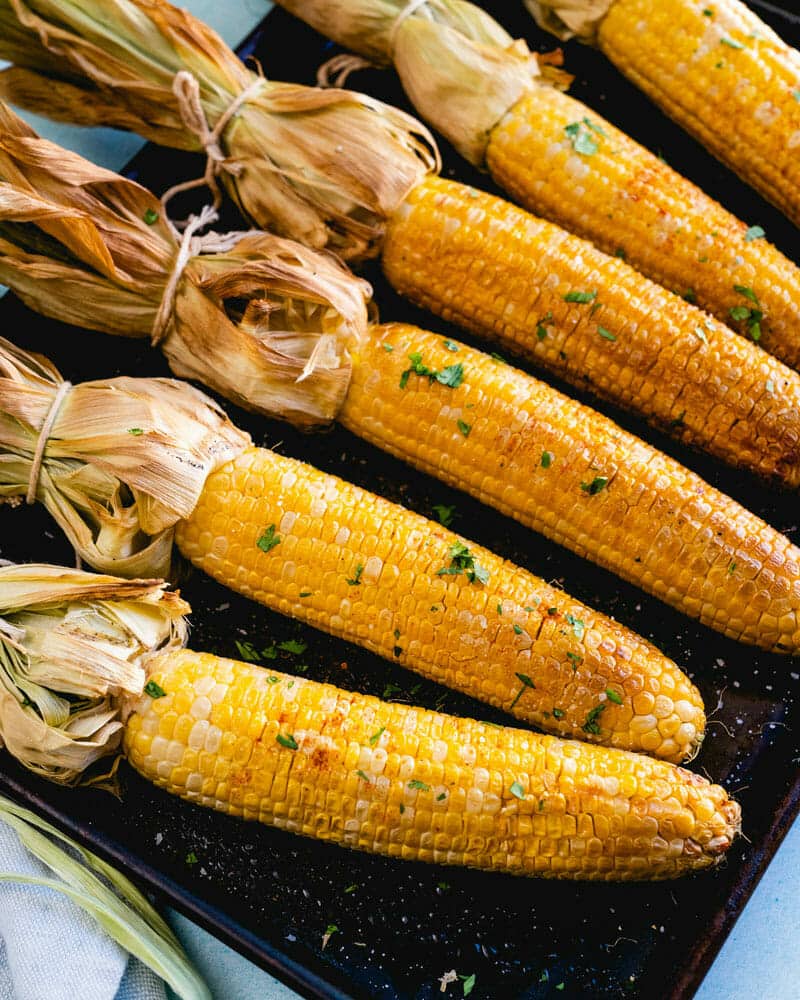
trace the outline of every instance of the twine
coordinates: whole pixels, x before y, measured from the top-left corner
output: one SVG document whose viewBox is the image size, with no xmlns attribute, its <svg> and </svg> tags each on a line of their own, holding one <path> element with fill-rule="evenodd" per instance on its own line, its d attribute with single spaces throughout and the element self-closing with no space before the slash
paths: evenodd
<svg viewBox="0 0 800 1000">
<path fill-rule="evenodd" d="M 25 502 L 30 505 L 35 502 L 38 485 L 43 462 L 45 448 L 61 406 L 72 386 L 69 381 L 60 382 L 47 414 L 41 426 L 33 456 Z"/>
<path fill-rule="evenodd" d="M 221 147 L 221 139 L 226 127 L 245 102 L 263 85 L 263 79 L 257 76 L 231 103 L 218 120 L 214 128 L 210 128 L 201 100 L 199 81 L 189 70 L 181 70 L 174 77 L 172 88 L 177 100 L 179 113 L 183 123 L 198 139 L 206 155 L 206 166 L 203 177 L 173 185 L 161 197 L 162 208 L 166 209 L 167 203 L 177 194 L 205 185 L 212 191 L 214 209 L 219 207 L 222 197 L 217 178 L 222 171 L 237 177 L 242 168 L 241 164 L 227 157 Z"/>
<path fill-rule="evenodd" d="M 179 248 L 154 321 L 151 334 L 151 346 L 158 346 L 165 337 L 173 311 L 179 281 L 188 262 L 194 257 L 204 253 L 224 253 L 233 248 L 242 238 L 249 235 L 248 231 L 237 231 L 226 233 L 209 232 L 200 236 L 194 235 L 198 230 L 216 221 L 218 217 L 216 209 L 206 204 L 199 214 L 190 217 L 181 236 Z"/>
</svg>

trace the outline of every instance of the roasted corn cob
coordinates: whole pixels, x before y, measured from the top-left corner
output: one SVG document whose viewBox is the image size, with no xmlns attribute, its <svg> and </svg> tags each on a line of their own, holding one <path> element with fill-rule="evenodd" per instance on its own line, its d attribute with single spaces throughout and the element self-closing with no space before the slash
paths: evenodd
<svg viewBox="0 0 800 1000">
<path fill-rule="evenodd" d="M 582 39 L 598 45 L 617 67 L 692 135 L 796 223 L 800 223 L 800 76 L 800 54 L 786 43 L 740 0 L 716 0 L 708 5 L 697 0 L 669 0 L 653 4 L 650 0 L 583 0 L 525 0 L 541 25 L 565 38 L 577 33 Z"/>
<path fill-rule="evenodd" d="M 461 0 L 431 0 L 408 13 L 404 0 L 386 0 L 377 7 L 371 0 L 279 0 L 281 5 L 339 43 L 378 63 L 393 63 L 417 111 L 475 165 L 489 170 L 494 180 L 526 208 L 591 241 L 604 252 L 621 257 L 646 276 L 692 301 L 796 369 L 800 364 L 800 269 L 766 240 L 762 227 L 747 226 L 680 174 L 584 104 L 563 93 L 557 70 L 533 56 L 521 39 L 514 40 L 485 11 Z M 340 56 L 331 61 L 330 68 L 359 64 Z M 747 289 L 756 298 L 749 302 L 738 289 Z"/>
<path fill-rule="evenodd" d="M 120 564 L 169 540 L 177 521 L 177 542 L 184 555 L 222 583 L 270 607 L 373 650 L 420 673 L 556 732 L 681 761 L 695 753 L 704 731 L 701 695 L 674 663 L 641 638 L 528 573 L 415 514 L 295 460 L 253 447 L 197 390 L 171 380 L 117 379 L 74 386 L 62 400 L 60 375 L 50 366 L 0 343 L 0 481 L 3 495 L 35 495 L 49 507 L 87 560 L 97 561 L 98 548 L 105 567 L 112 563 L 113 543 L 121 550 Z M 39 430 L 55 399 L 59 402 L 39 473 L 32 472 Z M 87 547 L 82 537 L 95 531 L 99 542 Z M 144 532 L 158 530 L 155 541 Z"/>
<path fill-rule="evenodd" d="M 393 857 L 546 877 L 600 880 L 664 879 L 717 864 L 740 830 L 740 808 L 723 789 L 682 768 L 629 753 L 588 746 L 397 704 L 204 654 L 185 651 L 155 658 L 149 676 L 165 697 L 141 696 L 128 718 L 123 745 L 130 763 L 156 785 L 199 804 L 306 836 Z"/>
<path fill-rule="evenodd" d="M 385 855 L 532 875 L 618 880 L 666 878 L 717 864 L 740 829 L 740 808 L 721 788 L 681 768 L 628 753 L 567 742 L 397 704 L 178 647 L 185 641 L 187 605 L 158 581 L 129 581 L 46 565 L 0 567 L 0 743 L 26 766 L 63 783 L 78 783 L 98 757 L 116 753 L 121 739 L 130 763 L 159 786 L 205 806 L 323 840 Z"/>
<path fill-rule="evenodd" d="M 736 466 L 747 468 L 790 489 L 800 485 L 800 376 L 695 307 L 637 274 L 621 260 L 610 258 L 582 240 L 498 198 L 441 178 L 429 178 L 416 187 L 389 222 L 382 260 L 385 274 L 398 291 L 445 318 L 493 339 L 578 386 L 639 413 L 664 430 Z"/>
<path fill-rule="evenodd" d="M 731 637 L 777 651 L 800 648 L 800 550 L 785 537 L 675 461 L 625 431 L 606 418 L 527 375 L 480 352 L 412 326 L 391 324 L 374 328 L 354 359 L 352 380 L 338 420 L 351 431 L 522 522 Z M 441 372 L 455 360 L 463 366 L 463 384 L 453 390 L 424 375 L 413 375 L 413 366 Z"/>
<path fill-rule="evenodd" d="M 285 232 L 316 245 L 346 246 L 353 256 L 378 252 L 383 241 L 385 273 L 402 293 L 477 332 L 495 338 L 574 383 L 641 414 L 670 433 L 726 461 L 793 488 L 800 482 L 800 376 L 695 308 L 580 239 L 477 190 L 429 175 L 435 159 L 423 146 L 424 127 L 383 106 L 347 93 L 292 87 L 291 99 L 257 103 L 267 121 L 258 132 L 261 147 L 242 161 L 235 181 L 241 190 L 250 170 L 264 172 L 286 197 L 280 223 Z M 175 142 L 174 132 L 130 107 L 154 70 L 127 37 L 145 30 L 158 38 L 168 65 L 181 62 L 181 33 L 201 33 L 201 25 L 162 0 L 113 0 L 115 28 L 129 43 L 118 52 L 125 68 L 125 99 L 97 82 L 102 51 L 72 3 L 59 9 L 58 52 L 94 99 L 92 114 L 132 123 L 158 138 Z M 23 74 L 0 75 L 5 91 L 21 98 L 46 91 L 41 75 L 55 70 L 51 26 L 45 15 L 27 16 L 23 0 L 14 0 L 13 8 L 0 1 L 0 15 L 21 37 L 12 54 L 26 60 Z M 214 73 L 235 58 L 211 32 L 203 36 L 214 41 Z M 759 309 L 753 291 L 746 287 L 741 308 L 751 329 Z M 324 122 L 324 149 L 341 149 L 322 170 L 316 141 Z M 365 125 L 376 130 L 374 146 L 365 145 Z M 230 126 L 234 136 L 245 127 L 236 116 Z M 48 99 L 59 83 L 48 78 Z M 283 161 L 291 139 L 292 162 Z M 165 90 L 161 66 L 157 93 Z M 169 121 L 178 114 L 170 101 Z M 292 157 L 300 150 L 300 165 Z"/>
</svg>

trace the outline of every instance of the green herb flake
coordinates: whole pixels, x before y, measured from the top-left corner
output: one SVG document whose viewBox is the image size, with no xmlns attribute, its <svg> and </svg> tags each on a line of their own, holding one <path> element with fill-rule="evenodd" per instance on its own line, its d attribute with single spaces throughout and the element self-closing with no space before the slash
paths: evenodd
<svg viewBox="0 0 800 1000">
<path fill-rule="evenodd" d="M 507 362 L 505 358 L 496 352 L 492 352 L 490 355 L 491 359 L 500 364 L 507 365 Z"/>
<path fill-rule="evenodd" d="M 792 95 L 795 100 L 800 103 L 800 89 L 799 89 L 792 92 Z"/>
<path fill-rule="evenodd" d="M 461 542 L 454 542 L 447 551 L 450 558 L 450 565 L 436 571 L 436 576 L 465 574 L 469 582 L 485 584 L 489 579 L 489 572 L 483 567 L 476 563 L 468 547 Z"/>
<path fill-rule="evenodd" d="M 598 326 L 597 331 L 601 337 L 614 343 L 617 339 L 616 335 L 615 335 L 602 326 Z"/>
<path fill-rule="evenodd" d="M 585 625 L 584 621 L 568 613 L 565 615 L 565 619 L 572 627 L 574 636 L 579 640 L 583 638 L 585 631 Z"/>
<path fill-rule="evenodd" d="M 298 594 L 300 598 L 307 598 L 314 595 L 312 591 L 302 591 Z"/>
<path fill-rule="evenodd" d="M 372 779 L 363 770 L 359 769 L 356 772 L 359 777 L 363 780 L 368 783 L 372 783 Z"/>
<path fill-rule="evenodd" d="M 351 578 L 346 578 L 347 584 L 351 586 L 360 586 L 361 582 L 361 578 L 364 570 L 364 566 L 361 563 L 357 564 L 354 576 Z"/>
<path fill-rule="evenodd" d="M 553 707 L 553 715 L 555 719 L 562 719 L 565 715 L 565 711 L 557 707 Z"/>
<path fill-rule="evenodd" d="M 709 18 L 714 16 L 714 11 L 710 8 L 706 8 L 702 11 L 704 17 L 709 17 Z"/>
<path fill-rule="evenodd" d="M 448 351 L 453 352 L 458 352 L 459 347 L 456 343 L 448 339 L 443 340 L 443 345 Z"/>
<path fill-rule="evenodd" d="M 436 801 L 443 801 L 445 800 L 447 796 L 447 792 L 443 792 L 436 796 Z"/>
<path fill-rule="evenodd" d="M 405 812 L 405 805 L 401 803 L 399 806 L 399 812 L 402 816 Z"/>
<path fill-rule="evenodd" d="M 758 305 L 759 300 L 753 289 L 747 286 L 739 285 L 733 285 L 734 291 L 748 299 Z"/>
<path fill-rule="evenodd" d="M 278 649 L 292 654 L 299 655 L 306 651 L 308 644 L 300 640 L 289 639 L 278 644 Z"/>
<path fill-rule="evenodd" d="M 727 569 L 728 575 L 733 575 L 737 567 L 737 563 L 735 561 L 731 561 Z"/>
<path fill-rule="evenodd" d="M 185 861 L 190 866 L 194 865 L 198 863 L 198 857 L 194 851 L 190 851 L 186 856 Z"/>
<path fill-rule="evenodd" d="M 468 997 L 473 990 L 476 982 L 476 975 L 474 973 L 468 976 L 461 976 L 463 983 L 463 996 Z"/>
<path fill-rule="evenodd" d="M 403 648 L 398 645 L 393 646 L 393 654 L 395 657 L 399 657 L 403 652 Z"/>
<path fill-rule="evenodd" d="M 564 301 L 571 303 L 588 304 L 597 298 L 597 289 L 591 292 L 575 291 L 570 291 L 563 296 Z"/>
<path fill-rule="evenodd" d="M 740 50 L 745 48 L 744 44 L 735 40 L 725 37 L 720 38 L 720 43 L 725 45 L 733 49 Z"/>
<path fill-rule="evenodd" d="M 623 248 L 619 247 L 614 251 L 614 256 L 624 261 L 628 260 L 626 252 Z"/>
<path fill-rule="evenodd" d="M 279 677 L 272 675 L 271 675 L 267 677 L 267 683 L 274 684 L 279 683 L 280 679 Z"/>
<path fill-rule="evenodd" d="M 382 695 L 383 700 L 387 700 L 391 699 L 402 691 L 401 687 L 390 682 L 385 685 Z"/>
<path fill-rule="evenodd" d="M 151 679 L 144 687 L 144 693 L 153 699 L 158 699 L 166 696 L 166 692 L 158 683 Z"/>
<path fill-rule="evenodd" d="M 276 737 L 276 742 L 283 747 L 294 751 L 298 749 L 298 745 L 293 735 L 289 734 L 285 735 L 279 733 Z"/>
<path fill-rule="evenodd" d="M 143 221 L 149 226 L 153 225 L 158 221 L 159 217 L 159 213 L 155 210 L 149 207 L 143 214 Z"/>
<path fill-rule="evenodd" d="M 257 547 L 263 552 L 267 553 L 277 546 L 281 542 L 281 538 L 276 533 L 276 525 L 273 523 L 267 527 L 257 541 Z"/>
<path fill-rule="evenodd" d="M 523 786 L 517 781 L 514 781 L 510 786 L 509 790 L 512 795 L 521 800 L 525 799 L 525 794 Z"/>
<path fill-rule="evenodd" d="M 266 647 L 266 648 L 262 650 L 260 655 L 262 659 L 269 660 L 274 660 L 278 658 L 278 651 L 277 646 L 273 643 L 270 647 Z"/>
<path fill-rule="evenodd" d="M 413 779 L 407 784 L 410 789 L 422 791 L 427 792 L 431 790 L 429 785 L 417 779 Z"/>
<path fill-rule="evenodd" d="M 359 888 L 359 884 L 351 884 L 343 890 L 344 894 L 350 894 L 354 892 Z"/>
<path fill-rule="evenodd" d="M 593 156 L 598 151 L 598 144 L 592 133 L 606 137 L 606 133 L 602 126 L 593 123 L 589 118 L 585 117 L 581 121 L 568 124 L 564 129 L 575 151 L 586 156 Z"/>
<path fill-rule="evenodd" d="M 697 302 L 695 291 L 691 288 L 687 288 L 682 294 L 682 298 L 686 301 L 693 304 Z"/>
<path fill-rule="evenodd" d="M 564 991 L 565 989 L 565 983 L 563 982 L 559 982 L 561 983 L 556 984 L 555 989 L 557 991 Z"/>
<path fill-rule="evenodd" d="M 513 626 L 514 634 L 519 635 L 523 634 L 523 629 L 516 623 L 514 623 Z"/>
<path fill-rule="evenodd" d="M 534 606 L 526 606 L 522 609 L 527 613 L 532 613 L 536 610 Z M 537 604 L 541 602 L 538 600 L 540 599 L 536 598 Z"/>
<path fill-rule="evenodd" d="M 608 477 L 599 476 L 596 477 L 589 483 L 582 482 L 580 487 L 582 491 L 587 493 L 592 496 L 597 495 L 605 489 L 609 482 Z"/>
<path fill-rule="evenodd" d="M 585 732 L 594 735 L 599 735 L 601 730 L 598 721 L 599 717 L 606 708 L 605 703 L 600 703 L 588 712 L 584 723 L 582 727 Z"/>
<path fill-rule="evenodd" d="M 134 436 L 141 436 L 144 434 L 144 430 L 138 427 L 128 428 L 128 433 Z"/>
<path fill-rule="evenodd" d="M 246 662 L 258 662 L 260 658 L 259 654 L 251 642 L 241 642 L 236 639 L 235 645 L 241 659 Z"/>
<path fill-rule="evenodd" d="M 772 379 L 768 379 L 765 384 L 766 391 L 770 393 L 775 393 L 775 385 Z"/>
<path fill-rule="evenodd" d="M 374 733 L 370 736 L 368 741 L 370 745 L 374 747 L 378 742 L 386 727 L 382 726 Z"/>
<path fill-rule="evenodd" d="M 384 343 L 383 342 L 382 347 L 387 353 L 392 353 L 394 350 L 394 346 L 388 343 Z"/>
<path fill-rule="evenodd" d="M 498 603 L 496 607 L 497 613 L 500 615 L 504 614 L 503 613 L 503 608 L 502 603 Z"/>
<path fill-rule="evenodd" d="M 578 666 L 583 662 L 583 658 L 579 655 L 573 652 L 567 652 L 567 657 L 571 662 L 573 671 L 576 671 Z"/>
<path fill-rule="evenodd" d="M 459 430 L 465 438 L 469 436 L 472 428 L 472 425 L 458 418 L 457 422 L 457 426 Z"/>
<path fill-rule="evenodd" d="M 451 505 L 438 504 L 433 506 L 433 510 L 436 514 L 438 520 L 444 527 L 448 527 L 452 524 L 456 510 L 456 505 Z"/>
<path fill-rule="evenodd" d="M 766 235 L 764 228 L 759 225 L 753 225 L 748 227 L 744 235 L 744 241 L 748 243 L 765 237 Z"/>
<path fill-rule="evenodd" d="M 754 307 L 736 306 L 729 311 L 730 316 L 737 321 L 744 321 L 748 332 L 753 340 L 757 342 L 761 339 L 761 322 L 763 318 L 763 312 L 760 307 L 759 299 L 753 289 L 747 286 L 733 285 L 734 291 L 754 303 Z"/>
<path fill-rule="evenodd" d="M 539 981 L 541 983 L 545 983 L 549 982 L 549 973 L 547 969 L 544 969 L 540 976 Z"/>
<path fill-rule="evenodd" d="M 436 374 L 436 379 L 439 383 L 452 388 L 456 388 L 462 384 L 464 376 L 464 366 L 460 363 L 446 367 Z"/>
<path fill-rule="evenodd" d="M 623 704 L 623 700 L 621 696 L 614 690 L 608 687 L 605 692 L 608 700 L 615 704 L 619 705 Z"/>
<path fill-rule="evenodd" d="M 541 457 L 540 463 L 542 468 L 547 469 L 551 466 L 554 455 L 548 451 L 543 451 Z"/>
</svg>

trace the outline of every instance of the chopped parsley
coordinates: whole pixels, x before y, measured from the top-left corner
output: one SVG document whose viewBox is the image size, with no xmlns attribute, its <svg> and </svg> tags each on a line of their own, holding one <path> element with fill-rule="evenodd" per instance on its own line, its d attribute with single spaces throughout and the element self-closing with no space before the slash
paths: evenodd
<svg viewBox="0 0 800 1000">
<path fill-rule="evenodd" d="M 259 549 L 266 553 L 270 551 L 281 542 L 281 538 L 276 533 L 276 525 L 273 523 L 266 528 L 258 539 L 256 544 Z"/>
<path fill-rule="evenodd" d="M 166 696 L 166 691 L 156 682 L 150 679 L 144 688 L 144 693 L 155 700 Z"/>
<path fill-rule="evenodd" d="M 368 783 L 372 783 L 372 779 L 362 770 L 360 769 L 355 773 L 363 780 Z"/>
<path fill-rule="evenodd" d="M 522 786 L 518 781 L 514 781 L 511 785 L 509 789 L 510 793 L 514 796 L 519 799 L 524 799 L 525 794 L 524 790 Z"/>
<path fill-rule="evenodd" d="M 267 683 L 274 684 L 279 683 L 280 678 L 276 676 L 272 675 L 267 677 Z"/>
<path fill-rule="evenodd" d="M 467 997 L 471 994 L 476 982 L 476 975 L 474 973 L 468 976 L 460 976 L 463 982 L 463 996 Z"/>
<path fill-rule="evenodd" d="M 235 645 L 242 660 L 248 662 L 258 662 L 260 658 L 258 651 L 255 648 L 251 642 L 241 642 L 236 639 Z"/>
<path fill-rule="evenodd" d="M 503 608 L 502 603 L 498 603 L 497 606 L 497 613 L 500 615 L 504 614 L 503 613 Z"/>
<path fill-rule="evenodd" d="M 590 156 L 594 155 L 598 149 L 598 143 L 594 135 L 606 136 L 605 130 L 600 126 L 593 123 L 588 117 L 584 117 L 581 121 L 568 124 L 564 129 L 575 151 L 583 155 Z"/>
<path fill-rule="evenodd" d="M 601 326 L 597 326 L 597 330 L 600 336 L 614 343 L 617 339 L 616 335 L 615 335 L 605 328 Z"/>
<path fill-rule="evenodd" d="M 731 561 L 728 567 L 728 575 L 733 575 L 737 567 L 737 563 L 735 561 Z"/>
<path fill-rule="evenodd" d="M 451 560 L 450 565 L 436 571 L 436 576 L 465 574 L 469 582 L 485 584 L 489 579 L 489 572 L 476 562 L 468 547 L 458 540 L 449 547 L 448 554 Z"/>
<path fill-rule="evenodd" d="M 472 425 L 458 418 L 457 425 L 459 430 L 465 438 L 469 436 L 472 428 Z"/>
<path fill-rule="evenodd" d="M 298 749 L 298 745 L 293 735 L 291 734 L 284 735 L 279 733 L 276 737 L 276 742 L 283 747 L 294 751 Z"/>
<path fill-rule="evenodd" d="M 767 379 L 765 385 L 765 389 L 766 387 L 767 392 L 774 393 L 775 389 L 775 384 L 771 379 Z"/>
<path fill-rule="evenodd" d="M 492 352 L 490 355 L 491 359 L 498 363 L 505 365 L 508 363 L 505 358 L 496 352 Z"/>
<path fill-rule="evenodd" d="M 582 482 L 580 487 L 582 491 L 587 493 L 592 496 L 599 494 L 603 490 L 605 489 L 608 483 L 608 477 L 600 476 L 596 477 L 589 483 Z"/>
<path fill-rule="evenodd" d="M 456 505 L 451 505 L 438 504 L 433 506 L 433 510 L 436 514 L 439 521 L 444 527 L 448 527 L 452 524 L 456 510 Z"/>
<path fill-rule="evenodd" d="M 445 800 L 447 796 L 447 792 L 443 792 L 436 796 L 436 801 L 443 801 Z"/>
<path fill-rule="evenodd" d="M 605 692 L 608 699 L 612 702 L 618 705 L 622 705 L 623 701 L 622 697 L 614 690 L 608 687 Z"/>
<path fill-rule="evenodd" d="M 300 640 L 289 639 L 278 644 L 278 649 L 293 654 L 299 655 L 306 651 L 307 647 L 306 643 Z"/>
<path fill-rule="evenodd" d="M 144 434 L 143 429 L 138 427 L 128 428 L 128 433 L 134 436 L 140 436 Z"/>
<path fill-rule="evenodd" d="M 540 463 L 542 468 L 547 469 L 550 467 L 553 459 L 552 453 L 548 451 L 543 451 L 541 457 Z"/>
<path fill-rule="evenodd" d="M 375 733 L 370 736 L 368 741 L 371 746 L 375 746 L 385 730 L 385 726 L 381 726 Z"/>
<path fill-rule="evenodd" d="M 429 378 L 431 383 L 435 381 L 452 388 L 456 388 L 462 384 L 464 376 L 464 369 L 462 363 L 447 366 L 441 370 L 431 369 L 423 363 L 421 352 L 413 352 L 408 356 L 411 363 L 410 367 L 402 372 L 399 385 L 401 389 L 405 389 L 408 383 L 411 374 Z"/>
<path fill-rule="evenodd" d="M 383 343 L 382 346 L 384 350 L 388 353 L 390 353 L 394 351 L 394 346 L 390 344 L 386 343 Z"/>
<path fill-rule="evenodd" d="M 449 351 L 454 352 L 458 352 L 459 346 L 454 342 L 446 338 L 443 342 L 444 347 Z"/>
<path fill-rule="evenodd" d="M 600 735 L 600 727 L 598 721 L 599 717 L 606 708 L 605 703 L 600 703 L 588 712 L 584 723 L 582 727 L 585 732 L 594 735 Z"/>
<path fill-rule="evenodd" d="M 537 324 L 536 331 L 537 338 L 541 341 L 547 337 L 547 330 L 544 324 L 552 320 L 553 316 L 552 311 L 548 311 Z"/>
<path fill-rule="evenodd" d="M 417 779 L 412 779 L 408 784 L 408 788 L 415 790 L 423 791 L 425 792 L 430 791 L 430 786 L 424 782 Z"/>
<path fill-rule="evenodd" d="M 587 304 L 596 299 L 597 295 L 597 289 L 591 292 L 575 291 L 570 291 L 563 296 L 564 301 L 572 303 Z"/>
<path fill-rule="evenodd" d="M 354 892 L 359 888 L 359 884 L 351 884 L 343 890 L 344 894 L 350 894 Z"/>
<path fill-rule="evenodd" d="M 584 621 L 568 613 L 565 615 L 565 619 L 572 627 L 574 636 L 578 639 L 582 639 L 585 632 L 585 625 Z"/>
<path fill-rule="evenodd" d="M 532 679 L 528 675 L 520 673 L 515 673 L 522 683 L 522 687 L 520 688 L 511 704 L 510 709 L 514 708 L 524 693 L 527 688 L 535 689 L 535 685 Z"/>
<path fill-rule="evenodd" d="M 705 8 L 702 13 L 704 17 L 709 17 L 709 18 L 714 16 L 714 12 L 713 10 L 709 8 Z"/>
<path fill-rule="evenodd" d="M 274 643 L 272 646 L 266 648 L 261 651 L 261 658 L 268 660 L 273 660 L 277 659 L 278 655 L 278 651 L 277 647 Z"/>
<path fill-rule="evenodd" d="M 728 311 L 731 318 L 738 322 L 744 322 L 747 330 L 753 340 L 757 342 L 761 339 L 761 322 L 763 318 L 763 312 L 760 307 L 760 302 L 755 292 L 749 286 L 733 285 L 734 291 L 743 296 L 755 305 L 751 308 L 743 305 L 735 306 Z"/>
<path fill-rule="evenodd" d="M 573 671 L 576 671 L 578 666 L 583 662 L 583 658 L 579 655 L 573 652 L 567 652 L 567 657 L 571 662 Z"/>
<path fill-rule="evenodd" d="M 553 707 L 553 714 L 554 718 L 559 719 L 563 718 L 565 714 L 564 710 L 557 707 Z"/>
<path fill-rule="evenodd" d="M 309 597 L 313 595 L 313 591 L 302 591 L 298 594 L 300 598 L 305 598 Z"/>
<path fill-rule="evenodd" d="M 351 578 L 346 578 L 347 584 L 351 586 L 359 586 L 361 582 L 361 578 L 364 570 L 364 566 L 361 563 L 357 564 L 354 576 Z"/>
<path fill-rule="evenodd" d="M 691 288 L 687 288 L 681 297 L 686 301 L 693 304 L 697 302 L 695 291 Z"/>
<path fill-rule="evenodd" d="M 513 623 L 513 630 L 516 635 L 520 635 L 523 634 L 523 629 L 517 623 Z"/>
<path fill-rule="evenodd" d="M 737 50 L 741 50 L 745 48 L 744 44 L 735 40 L 725 37 L 720 38 L 720 43 Z"/>
<path fill-rule="evenodd" d="M 386 684 L 381 697 L 385 700 L 391 699 L 392 698 L 401 692 L 402 688 L 399 686 L 390 682 Z M 399 655 L 397 652 L 395 655 Z"/>
<path fill-rule="evenodd" d="M 626 252 L 623 248 L 619 247 L 614 251 L 614 256 L 624 261 L 628 259 L 627 258 Z"/>
<path fill-rule="evenodd" d="M 159 213 L 155 210 L 149 207 L 143 214 L 143 221 L 148 225 L 154 225 L 158 221 L 159 217 Z"/>
<path fill-rule="evenodd" d="M 764 238 L 766 234 L 764 229 L 759 225 L 752 225 L 746 231 L 744 237 L 744 241 L 749 243 L 758 239 Z"/>
<path fill-rule="evenodd" d="M 186 864 L 190 865 L 194 865 L 198 863 L 198 857 L 194 851 L 190 851 L 186 856 L 185 860 Z"/>
</svg>

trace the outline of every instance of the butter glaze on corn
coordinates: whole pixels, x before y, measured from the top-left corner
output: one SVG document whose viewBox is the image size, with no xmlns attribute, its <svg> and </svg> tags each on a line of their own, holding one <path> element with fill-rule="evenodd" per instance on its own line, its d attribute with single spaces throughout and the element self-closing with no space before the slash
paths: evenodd
<svg viewBox="0 0 800 1000">
<path fill-rule="evenodd" d="M 525 207 L 587 239 L 608 254 L 620 256 L 652 280 L 689 299 L 744 335 L 748 335 L 746 322 L 732 320 L 732 308 L 751 305 L 733 286 L 751 287 L 764 314 L 759 344 L 792 368 L 800 367 L 800 269 L 764 238 L 745 240 L 747 226 L 670 166 L 580 102 L 550 86 L 539 86 L 515 105 L 490 134 L 486 163 L 495 181 Z M 586 116 L 597 130 L 589 133 L 597 148 L 591 156 L 577 152 L 564 128 L 584 122 Z"/>
<path fill-rule="evenodd" d="M 776 651 L 797 651 L 800 646 L 800 551 L 787 538 L 671 458 L 615 425 L 612 421 L 528 375 L 468 347 L 406 324 L 375 326 L 354 360 L 352 382 L 338 420 L 352 432 L 486 503 L 612 571 L 729 637 Z M 434 371 L 460 360 L 464 368 L 464 383 L 453 390 L 427 378 L 411 376 L 403 390 L 399 381 L 413 351 Z M 600 475 L 609 483 L 595 496 L 585 490 Z"/>
<path fill-rule="evenodd" d="M 708 4 L 695 0 L 614 0 L 599 26 L 598 45 L 617 67 L 677 122 L 796 223 L 800 225 L 800 103 L 795 96 L 800 88 L 800 53 L 785 43 L 759 18 L 738 0 L 716 0 Z"/>
<path fill-rule="evenodd" d="M 640 637 L 485 549 L 468 543 L 476 562 L 490 572 L 487 584 L 470 583 L 465 575 L 438 575 L 451 564 L 449 549 L 459 536 L 401 507 L 300 462 L 262 449 L 250 449 L 209 477 L 194 513 L 178 525 L 176 543 L 188 559 L 225 585 L 269 607 L 365 647 L 434 680 L 513 713 L 518 718 L 553 732 L 680 761 L 695 754 L 705 726 L 700 693 L 670 660 Z M 272 524 L 280 543 L 265 553 L 256 542 Z"/>
<path fill-rule="evenodd" d="M 721 787 L 674 765 L 630 753 L 591 746 L 397 704 L 205 654 L 183 651 L 155 658 L 149 675 L 167 694 L 157 699 L 144 696 L 135 704 L 126 724 L 124 748 L 131 765 L 161 788 L 203 806 L 321 840 L 392 857 L 545 877 L 602 880 L 664 879 L 716 865 L 740 829 L 740 808 Z"/>
<path fill-rule="evenodd" d="M 789 488 L 800 486 L 800 375 L 703 312 L 583 240 L 500 199 L 452 181 L 431 177 L 416 187 L 388 224 L 382 268 L 396 290 L 446 319 L 500 343 L 580 387 L 638 413 L 661 428 L 735 466 L 746 468 Z M 588 302 L 569 302 L 564 296 L 577 294 L 593 296 Z M 547 332 L 541 340 L 536 333 L 540 326 Z"/>
</svg>

